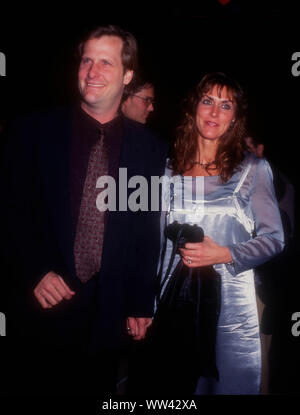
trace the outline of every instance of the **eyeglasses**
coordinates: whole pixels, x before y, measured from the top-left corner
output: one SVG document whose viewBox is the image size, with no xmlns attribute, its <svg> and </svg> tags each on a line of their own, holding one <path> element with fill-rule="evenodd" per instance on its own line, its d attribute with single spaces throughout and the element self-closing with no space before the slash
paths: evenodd
<svg viewBox="0 0 300 415">
<path fill-rule="evenodd" d="M 132 94 L 130 95 L 133 96 L 134 96 L 143 100 L 147 106 L 152 105 L 150 104 L 154 105 L 155 103 L 155 99 L 151 97 L 142 97 L 138 95 Z"/>
</svg>

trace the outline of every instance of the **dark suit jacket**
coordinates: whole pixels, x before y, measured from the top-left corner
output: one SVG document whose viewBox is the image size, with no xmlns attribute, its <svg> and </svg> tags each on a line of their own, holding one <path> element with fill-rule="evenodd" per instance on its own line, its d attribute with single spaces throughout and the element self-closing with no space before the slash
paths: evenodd
<svg viewBox="0 0 300 415">
<path fill-rule="evenodd" d="M 73 250 L 75 233 L 71 218 L 70 191 L 70 146 L 72 133 L 71 110 L 60 109 L 54 112 L 26 118 L 18 121 L 10 135 L 3 176 L 5 201 L 3 206 L 4 228 L 6 229 L 5 254 L 11 266 L 15 267 L 16 283 L 21 283 L 28 294 L 30 301 L 34 302 L 33 289 L 45 274 L 51 270 L 61 275 L 68 285 L 76 291 L 82 290 L 82 284 L 75 275 L 75 270 Z M 159 212 L 110 212 L 105 234 L 101 270 L 97 277 L 95 322 L 95 333 L 101 333 L 101 338 L 95 337 L 97 343 L 105 341 L 105 345 L 116 345 L 124 328 L 124 319 L 128 316 L 151 316 L 153 311 L 154 291 L 154 282 L 159 253 Z M 166 144 L 155 135 L 143 126 L 133 121 L 125 119 L 119 167 L 127 168 L 128 178 L 137 175 L 144 176 L 151 184 L 150 177 L 163 175 L 166 156 Z"/>
</svg>

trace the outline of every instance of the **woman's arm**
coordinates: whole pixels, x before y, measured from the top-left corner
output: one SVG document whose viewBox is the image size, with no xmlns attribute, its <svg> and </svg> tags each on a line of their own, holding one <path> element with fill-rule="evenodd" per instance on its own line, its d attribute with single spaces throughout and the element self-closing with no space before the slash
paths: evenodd
<svg viewBox="0 0 300 415">
<path fill-rule="evenodd" d="M 230 251 L 233 260 L 235 273 L 239 273 L 249 269 L 254 268 L 270 259 L 274 256 L 282 251 L 284 247 L 284 234 L 278 205 L 274 188 L 272 171 L 269 164 L 265 159 L 261 159 L 258 163 L 257 172 L 254 181 L 252 191 L 250 197 L 250 207 L 252 211 L 255 222 L 255 228 L 256 234 L 254 238 L 246 242 L 234 245 L 228 247 Z"/>
<path fill-rule="evenodd" d="M 264 159 L 260 159 L 258 163 L 257 169 L 250 197 L 250 207 L 255 221 L 256 235 L 253 239 L 237 244 L 225 247 L 220 246 L 208 237 L 205 238 L 203 243 L 197 244 L 186 244 L 185 249 L 181 250 L 184 262 L 187 266 L 192 267 L 225 263 L 232 274 L 236 274 L 255 267 L 265 262 L 280 252 L 281 252 L 284 246 L 284 235 L 278 206 L 274 189 L 272 172 L 268 162 Z"/>
</svg>

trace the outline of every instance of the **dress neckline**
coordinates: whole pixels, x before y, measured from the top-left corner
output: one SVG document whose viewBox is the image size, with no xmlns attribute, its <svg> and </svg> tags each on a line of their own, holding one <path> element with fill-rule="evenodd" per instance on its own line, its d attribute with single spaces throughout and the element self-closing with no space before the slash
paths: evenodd
<svg viewBox="0 0 300 415">
<path fill-rule="evenodd" d="M 221 176 L 219 175 L 202 176 L 185 176 L 181 174 L 179 174 L 180 177 L 185 178 L 193 179 L 200 178 L 218 178 Z"/>
</svg>

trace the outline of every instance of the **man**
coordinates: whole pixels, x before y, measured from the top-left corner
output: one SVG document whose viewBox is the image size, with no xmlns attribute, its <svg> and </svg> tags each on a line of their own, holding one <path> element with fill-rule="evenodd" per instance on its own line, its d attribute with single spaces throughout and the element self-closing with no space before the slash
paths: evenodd
<svg viewBox="0 0 300 415">
<path fill-rule="evenodd" d="M 272 168 L 274 188 L 277 199 L 284 231 L 285 239 L 285 248 L 283 252 L 275 258 L 256 268 L 255 277 L 258 311 L 260 324 L 262 352 L 262 375 L 261 394 L 277 393 L 281 391 L 276 389 L 276 384 L 278 375 L 277 350 L 278 333 L 280 333 L 280 322 L 285 311 L 281 309 L 284 296 L 283 291 L 284 286 L 282 276 L 286 277 L 286 270 L 293 267 L 291 267 L 293 257 L 294 235 L 294 223 L 295 193 L 293 184 L 287 178 L 273 163 L 268 160 Z M 260 158 L 264 157 L 265 145 L 256 137 L 249 136 L 244 139 L 248 151 L 253 153 Z M 275 337 L 273 339 L 273 333 L 275 333 Z"/>
<path fill-rule="evenodd" d="M 31 370 L 24 361 L 25 357 L 37 372 L 36 382 L 28 388 L 46 393 L 97 393 L 114 391 L 115 371 L 118 351 L 127 330 L 137 341 L 144 337 L 152 317 L 154 297 L 154 280 L 159 252 L 159 212 L 133 212 L 115 195 L 120 210 L 103 212 L 97 208 L 98 177 L 111 176 L 122 193 L 129 191 L 122 175 L 144 176 L 149 184 L 152 175 L 162 175 L 166 148 L 151 132 L 120 115 L 118 111 L 124 89 L 135 75 L 137 63 L 137 46 L 133 35 L 115 26 L 104 26 L 93 30 L 79 46 L 80 62 L 78 73 L 79 105 L 69 110 L 58 110 L 49 114 L 31 117 L 16 124 L 7 153 L 6 168 L 8 206 L 3 217 L 10 219 L 6 222 L 7 254 L 14 269 L 16 283 L 23 283 L 17 298 L 19 309 L 27 311 L 18 315 L 16 326 L 31 339 L 25 341 L 26 351 L 18 361 L 24 367 L 22 371 Z M 20 379 L 21 388 L 27 384 Z"/>
<path fill-rule="evenodd" d="M 261 158 L 264 157 L 264 144 L 262 143 L 257 142 L 252 136 L 247 136 L 245 139 L 246 146 L 248 151 L 254 153 L 257 157 Z"/>
<path fill-rule="evenodd" d="M 128 91 L 124 93 L 122 102 L 121 106 L 123 114 L 127 117 L 136 121 L 145 125 L 150 114 L 154 109 L 155 98 L 154 95 L 154 87 L 149 81 L 139 80 L 130 87 L 129 85 Z"/>
</svg>

